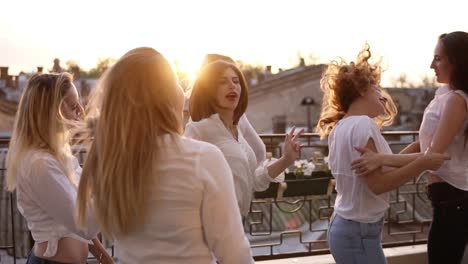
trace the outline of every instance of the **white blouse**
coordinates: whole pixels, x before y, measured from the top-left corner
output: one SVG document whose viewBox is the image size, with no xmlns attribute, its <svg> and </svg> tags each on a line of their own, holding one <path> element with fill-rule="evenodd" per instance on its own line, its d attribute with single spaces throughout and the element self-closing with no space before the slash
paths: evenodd
<svg viewBox="0 0 468 264">
<path fill-rule="evenodd" d="M 91 240 L 98 234 L 98 227 L 92 215 L 87 218 L 87 229 L 84 230 L 78 227 L 75 221 L 76 207 L 77 187 L 71 183 L 65 174 L 60 164 L 54 156 L 42 150 L 31 150 L 25 154 L 19 165 L 17 179 L 17 187 L 16 192 L 18 209 L 25 218 L 33 238 L 37 243 L 48 242 L 47 248 L 44 254 L 45 257 L 52 257 L 56 255 L 58 242 L 61 238 L 67 237 L 91 244 Z M 75 170 L 75 179 L 77 183 L 81 175 L 81 169 L 76 158 L 72 157 Z"/>
<path fill-rule="evenodd" d="M 328 141 L 330 151 L 329 156 L 329 162 L 332 174 L 336 179 L 336 184 L 337 196 L 335 202 L 334 209 L 337 214 L 346 219 L 366 223 L 371 223 L 380 220 L 389 206 L 389 195 L 386 193 L 379 195 L 374 194 L 369 188 L 365 177 L 356 174 L 351 168 L 351 162 L 362 155 L 354 148 L 367 146 L 368 140 L 372 138 L 379 153 L 392 154 L 391 150 L 388 144 L 381 134 L 377 125 L 372 119 L 367 116 L 350 116 L 339 121 L 330 133 Z"/>
<path fill-rule="evenodd" d="M 465 145 L 465 132 L 468 125 L 468 118 L 466 119 L 463 128 L 458 132 L 446 151 L 451 159 L 444 162 L 442 166 L 437 170 L 433 173 L 452 185 L 463 190 L 468 191 L 468 144 Z M 423 120 L 419 132 L 421 152 L 424 152 L 431 146 L 433 137 L 439 124 L 443 109 L 446 104 L 448 99 L 451 94 L 457 94 L 463 97 L 465 100 L 468 112 L 468 96 L 463 92 L 459 90 L 452 90 L 446 86 L 439 87 L 434 98 L 426 108 L 424 112 Z"/>
<path fill-rule="evenodd" d="M 255 154 L 257 162 L 257 165 L 260 166 L 266 159 L 266 148 L 264 143 L 250 123 L 245 114 L 244 113 L 239 120 L 238 125 L 239 129 L 243 135 L 243 136 Z"/>
<path fill-rule="evenodd" d="M 200 264 L 215 263 L 215 259 L 220 263 L 244 264 L 253 263 L 249 242 L 245 236 L 235 199 L 233 180 L 228 165 L 221 152 L 213 145 L 179 136 L 173 136 L 166 135 L 161 137 L 162 143 L 159 147 L 160 154 L 156 162 L 157 166 L 153 175 L 154 183 L 150 188 L 151 195 L 148 202 L 148 210 L 144 224 L 139 230 L 128 235 L 115 237 L 116 251 L 120 263 L 137 263 L 141 264 L 150 263 L 170 263 L 177 264 L 181 263 Z"/>
<path fill-rule="evenodd" d="M 226 159 L 232 172 L 234 179 L 234 183 L 238 205 L 243 216 L 248 214 L 254 191 L 262 191 L 267 189 L 269 185 L 274 179 L 269 176 L 266 165 L 259 166 L 254 152 L 246 140 L 242 132 L 238 127 L 238 142 L 225 127 L 218 114 L 213 114 L 212 116 L 197 122 L 190 121 L 186 126 L 185 131 L 186 136 L 213 144 L 219 148 Z"/>
</svg>

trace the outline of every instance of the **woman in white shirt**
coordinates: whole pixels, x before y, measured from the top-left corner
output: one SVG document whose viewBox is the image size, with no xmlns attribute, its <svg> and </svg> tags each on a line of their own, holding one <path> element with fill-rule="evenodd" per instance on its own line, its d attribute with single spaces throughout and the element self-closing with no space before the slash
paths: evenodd
<svg viewBox="0 0 468 264">
<path fill-rule="evenodd" d="M 428 255 L 429 263 L 460 263 L 463 257 L 468 238 L 468 168 L 468 75 L 468 32 L 453 32 L 440 36 L 435 48 L 433 60 L 431 66 L 437 77 L 437 81 L 446 85 L 437 89 L 435 97 L 430 103 L 425 110 L 419 133 L 419 140 L 406 148 L 402 153 L 421 152 L 447 153 L 452 159 L 447 161 L 437 170 L 431 172 L 428 177 L 428 194 L 433 206 L 433 219 L 429 233 L 428 242 Z M 390 166 L 400 159 L 399 155 L 389 156 L 375 155 L 364 149 L 364 157 L 355 161 L 354 166 L 359 173 L 365 174 L 382 165 Z"/>
<path fill-rule="evenodd" d="M 184 95 L 168 62 L 160 53 L 150 48 L 137 48 L 128 52 L 113 65 L 102 78 L 97 90 L 98 97 L 93 104 L 99 115 L 95 124 L 93 141 L 84 166 L 78 194 L 78 217 L 82 223 L 89 213 L 87 209 L 90 205 L 95 208 L 96 216 L 104 233 L 114 237 L 120 263 L 192 263 L 196 264 L 220 262 L 238 264 L 253 263 L 249 243 L 244 234 L 236 203 L 232 177 L 227 164 L 220 151 L 215 146 L 182 137 L 182 116 Z"/>
<path fill-rule="evenodd" d="M 91 213 L 86 220 L 87 228 L 82 230 L 75 222 L 75 207 L 77 186 L 80 179 L 81 169 L 76 159 L 71 152 L 69 142 L 69 130 L 67 124 L 73 120 L 77 120 L 82 111 L 77 92 L 73 84 L 71 75 L 67 73 L 60 74 L 37 74 L 31 77 L 22 94 L 17 114 L 7 157 L 7 169 L 6 184 L 9 191 L 16 191 L 18 209 L 25 218 L 35 243 L 27 262 L 31 264 L 40 263 L 85 263 L 88 256 L 88 247 L 99 259 L 104 254 L 107 261 L 111 261 L 99 242 L 95 237 L 98 231 Z"/>
<path fill-rule="evenodd" d="M 239 121 L 244 114 L 248 103 L 248 88 L 242 73 L 234 64 L 219 60 L 204 66 L 194 84 L 191 92 L 189 108 L 191 120 L 186 126 L 185 131 L 186 136 L 211 143 L 219 147 L 228 163 L 233 175 L 237 200 L 242 216 L 246 216 L 249 211 L 250 205 L 254 191 L 261 191 L 267 189 L 270 183 L 288 167 L 293 163 L 298 156 L 300 144 L 296 141 L 302 130 L 294 136 L 294 129 L 286 136 L 282 158 L 268 165 L 259 165 L 253 150 L 246 140 L 243 133 L 238 127 Z"/>
<path fill-rule="evenodd" d="M 391 153 L 390 147 L 381 134 L 379 126 L 390 124 L 396 112 L 394 102 L 379 86 L 381 70 L 378 64 L 372 64 L 368 61 L 371 55 L 368 45 L 359 54 L 356 62 L 347 63 L 343 60 L 330 63 L 321 80 L 321 87 L 324 92 L 324 102 L 319 122 L 317 128 L 323 138 L 328 135 L 329 149 L 329 162 L 332 174 L 336 179 L 336 185 L 337 195 L 334 207 L 334 213 L 330 222 L 328 240 L 331 252 L 337 263 L 375 264 L 386 263 L 381 244 L 381 235 L 384 214 L 388 207 L 388 192 L 398 187 L 427 169 L 436 169 L 442 164 L 444 156 L 440 154 L 414 155 L 408 158 L 412 162 L 395 170 L 379 169 L 366 176 L 360 176 L 351 170 L 351 162 L 361 155 L 355 148 L 362 146 L 366 146 L 376 152 L 385 153 Z"/>
<path fill-rule="evenodd" d="M 260 166 L 266 159 L 266 148 L 264 143 L 260 137 L 252 126 L 245 113 L 240 117 L 238 124 L 239 131 L 241 132 L 246 141 L 252 149 L 255 155 L 257 161 L 257 165 Z M 215 61 L 220 60 L 236 65 L 235 61 L 231 57 L 223 55 L 210 53 L 206 55 L 204 59 L 200 68 L 201 69 L 206 65 Z"/>
</svg>

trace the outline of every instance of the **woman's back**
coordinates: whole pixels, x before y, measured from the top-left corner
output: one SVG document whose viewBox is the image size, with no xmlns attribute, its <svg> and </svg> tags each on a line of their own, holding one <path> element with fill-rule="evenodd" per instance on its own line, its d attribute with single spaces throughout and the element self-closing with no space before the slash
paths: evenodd
<svg viewBox="0 0 468 264">
<path fill-rule="evenodd" d="M 212 145 L 178 136 L 163 135 L 156 170 L 154 174 L 154 185 L 147 188 L 150 193 L 147 208 L 147 215 L 143 226 L 137 231 L 125 236 L 116 236 L 117 254 L 122 263 L 209 263 L 213 261 L 212 252 L 220 263 L 248 263 L 252 261 L 249 244 L 244 234 L 234 194 L 233 183 L 229 168 L 220 151 Z"/>
</svg>

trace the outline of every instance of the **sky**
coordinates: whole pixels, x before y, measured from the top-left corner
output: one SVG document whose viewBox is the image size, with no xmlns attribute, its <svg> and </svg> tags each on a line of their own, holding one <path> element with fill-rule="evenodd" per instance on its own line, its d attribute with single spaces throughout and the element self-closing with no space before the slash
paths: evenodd
<svg viewBox="0 0 468 264">
<path fill-rule="evenodd" d="M 142 46 L 154 47 L 172 62 L 177 61 L 180 67 L 193 75 L 206 53 L 221 53 L 250 64 L 261 65 L 273 65 L 273 70 L 290 68 L 297 64 L 297 56 L 315 57 L 316 63 L 327 63 L 339 56 L 352 61 L 364 44 L 369 43 L 374 54 L 382 57 L 384 66 L 383 85 L 390 86 L 395 78 L 404 72 L 412 82 L 418 83 L 425 75 L 432 77 L 433 73 L 429 68 L 437 38 L 442 33 L 461 30 L 468 31 L 468 1 L 441 0 L 409 1 L 395 0 L 391 1 L 369 0 L 281 0 L 237 0 L 233 1 L 219 0 L 165 0 L 161 1 L 151 0 L 114 1 L 94 0 L 32 0 L 1 0 L 0 5 L 0 66 L 10 66 L 10 74 L 35 71 L 37 65 L 51 70 L 53 58 L 60 58 L 63 67 L 68 60 L 77 61 L 81 67 L 87 70 L 93 67 L 98 59 L 110 57 L 118 58 L 131 49 Z"/>
</svg>

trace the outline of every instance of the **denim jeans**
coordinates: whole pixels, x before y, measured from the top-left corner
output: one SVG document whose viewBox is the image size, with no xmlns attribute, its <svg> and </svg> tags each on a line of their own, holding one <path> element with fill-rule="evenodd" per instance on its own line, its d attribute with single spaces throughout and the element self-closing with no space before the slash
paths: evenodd
<svg viewBox="0 0 468 264">
<path fill-rule="evenodd" d="M 383 224 L 383 219 L 380 220 L 374 223 L 362 223 L 345 219 L 336 214 L 333 214 L 330 224 L 328 235 L 328 241 L 331 253 L 337 264 L 385 264 L 386 261 L 381 244 L 381 235 Z"/>
<path fill-rule="evenodd" d="M 29 254 L 26 264 L 67 264 L 65 263 L 53 261 L 48 260 L 40 258 L 34 255 L 34 250 L 33 248 Z"/>
</svg>

